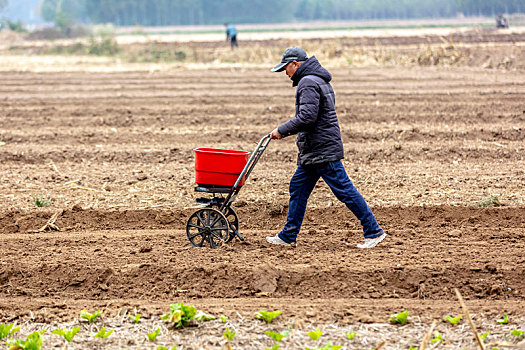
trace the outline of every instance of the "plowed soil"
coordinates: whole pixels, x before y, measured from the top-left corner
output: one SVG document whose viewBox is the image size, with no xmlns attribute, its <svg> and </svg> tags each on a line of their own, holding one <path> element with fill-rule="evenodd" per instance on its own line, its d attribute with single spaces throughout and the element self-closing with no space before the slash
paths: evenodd
<svg viewBox="0 0 525 350">
<path fill-rule="evenodd" d="M 222 69 L 173 69 L 159 72 L 137 71 L 122 73 L 67 73 L 3 72 L 0 95 L 0 167 L 0 320 L 64 321 L 78 316 L 79 310 L 100 308 L 112 316 L 123 307 L 138 308 L 147 316 L 165 312 L 168 304 L 184 300 L 210 313 L 247 316 L 260 309 L 281 309 L 288 318 L 329 322 L 383 322 L 393 313 L 406 308 L 426 322 L 460 311 L 453 289 L 458 288 L 474 314 L 525 316 L 525 72 L 463 68 L 380 67 L 331 69 L 346 155 L 344 163 L 350 177 L 367 200 L 389 237 L 373 250 L 358 250 L 355 245 L 362 240 L 361 226 L 321 181 L 311 197 L 297 249 L 268 246 L 264 237 L 278 232 L 286 217 L 289 180 L 295 168 L 296 148 L 292 137 L 279 141 L 272 141 L 234 203 L 246 242 L 235 240 L 216 249 L 191 247 L 184 228 L 196 205 L 192 149 L 199 147 L 252 150 L 260 138 L 293 115 L 295 91 L 284 74 L 270 74 L 269 70 L 234 68 Z M 42 228 L 55 213 L 54 227 Z M 37 198 L 50 206 L 36 207 Z"/>
</svg>

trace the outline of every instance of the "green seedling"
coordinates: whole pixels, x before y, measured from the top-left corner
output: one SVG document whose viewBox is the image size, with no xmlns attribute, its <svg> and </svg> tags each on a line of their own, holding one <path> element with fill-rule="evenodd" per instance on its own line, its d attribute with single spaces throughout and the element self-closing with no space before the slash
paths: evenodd
<svg viewBox="0 0 525 350">
<path fill-rule="evenodd" d="M 485 341 L 487 337 L 490 333 L 491 332 L 487 332 L 479 335 L 482 341 Z"/>
<path fill-rule="evenodd" d="M 495 321 L 499 324 L 508 324 L 509 321 L 507 313 L 506 315 L 505 313 L 502 319 L 498 319 Z"/>
<path fill-rule="evenodd" d="M 219 316 L 220 321 L 224 323 L 227 322 L 228 318 L 224 315 L 220 315 L 222 316 Z"/>
<path fill-rule="evenodd" d="M 440 343 L 444 342 L 443 338 L 441 333 L 437 331 L 434 331 L 434 338 L 430 340 L 430 342 L 435 343 Z"/>
<path fill-rule="evenodd" d="M 318 328 L 316 328 L 315 331 L 311 331 L 306 334 L 313 340 L 316 340 L 320 338 L 323 334 L 323 332 Z"/>
<path fill-rule="evenodd" d="M 347 339 L 351 340 L 358 334 L 355 332 L 351 332 L 349 333 L 345 333 Z"/>
<path fill-rule="evenodd" d="M 195 320 L 200 321 L 206 321 L 215 320 L 216 318 L 216 317 L 210 314 L 207 314 L 201 311 L 199 311 L 195 316 Z"/>
<path fill-rule="evenodd" d="M 445 320 L 447 320 L 451 325 L 455 325 L 458 324 L 462 317 L 462 315 L 460 314 L 454 317 L 450 316 L 449 315 L 445 316 Z"/>
<path fill-rule="evenodd" d="M 7 344 L 10 345 L 10 350 L 38 350 L 42 349 L 43 345 L 43 341 L 42 336 L 46 331 L 46 329 L 42 329 L 44 330 L 34 332 L 28 335 L 25 340 L 20 339 L 16 340 L 7 340 Z"/>
<path fill-rule="evenodd" d="M 106 332 L 105 327 L 103 327 L 95 334 L 92 335 L 96 338 L 104 339 L 107 338 L 112 334 L 114 330 L 110 330 Z"/>
<path fill-rule="evenodd" d="M 6 338 L 9 337 L 20 330 L 20 327 L 15 327 L 15 323 L 7 324 L 2 323 L 1 325 L 0 323 L 0 339 Z"/>
<path fill-rule="evenodd" d="M 80 314 L 80 318 L 86 319 L 89 322 L 87 323 L 92 323 L 103 313 L 99 310 L 96 310 L 93 314 L 89 313 L 86 309 L 82 310 Z"/>
<path fill-rule="evenodd" d="M 170 305 L 170 311 L 166 314 L 160 317 L 167 322 L 174 324 L 176 328 L 181 328 L 187 326 L 192 323 L 197 312 L 196 308 L 192 305 L 184 305 L 182 301 L 181 303 L 173 304 Z"/>
<path fill-rule="evenodd" d="M 391 316 L 389 319 L 390 322 L 395 324 L 399 324 L 403 325 L 407 323 L 407 321 L 409 313 L 406 309 L 405 311 L 395 314 L 391 315 Z"/>
<path fill-rule="evenodd" d="M 305 350 L 338 350 L 342 348 L 342 346 L 340 345 L 334 345 L 333 346 L 332 341 L 328 341 L 325 345 L 317 349 L 315 348 L 310 348 L 306 347 Z"/>
<path fill-rule="evenodd" d="M 163 346 L 159 345 L 156 350 L 177 350 L 177 345 L 174 345 L 171 349 L 165 346 Z"/>
<path fill-rule="evenodd" d="M 279 350 L 280 348 L 280 344 L 275 344 L 270 348 L 265 348 L 265 350 Z"/>
<path fill-rule="evenodd" d="M 278 310 L 271 312 L 263 310 L 256 312 L 256 318 L 259 319 L 266 321 L 267 323 L 271 323 L 275 317 L 281 315 L 282 311 L 280 310 Z"/>
<path fill-rule="evenodd" d="M 132 315 L 128 315 L 129 318 L 135 323 L 139 323 L 140 317 L 141 319 L 141 315 L 139 312 L 138 314 Z"/>
<path fill-rule="evenodd" d="M 34 202 L 37 207 L 46 207 L 50 206 L 51 202 L 51 200 L 46 198 L 43 196 L 38 196 L 33 198 Z"/>
<path fill-rule="evenodd" d="M 230 331 L 229 327 L 228 329 L 227 327 L 223 333 L 223 337 L 228 341 L 232 341 L 236 335 L 236 332 L 234 331 Z"/>
<path fill-rule="evenodd" d="M 74 327 L 70 330 L 64 329 L 56 329 L 50 332 L 53 334 L 55 334 L 63 337 L 67 342 L 71 342 L 72 340 L 81 328 L 79 325 L 78 327 Z"/>
<path fill-rule="evenodd" d="M 516 329 L 511 331 L 511 335 L 515 336 L 519 338 L 524 338 L 525 336 L 525 331 Z"/>
<path fill-rule="evenodd" d="M 157 326 L 156 330 L 150 333 L 147 333 L 147 338 L 151 341 L 155 341 L 160 333 L 160 328 L 158 327 Z"/>
<path fill-rule="evenodd" d="M 282 341 L 282 339 L 288 335 L 289 335 L 290 331 L 284 331 L 279 333 L 270 331 L 267 331 L 264 333 L 273 339 L 278 342 Z"/>
<path fill-rule="evenodd" d="M 491 196 L 486 199 L 486 200 L 478 202 L 477 203 L 478 206 L 481 207 L 487 207 L 500 206 L 501 204 L 501 203 L 498 196 Z"/>
</svg>

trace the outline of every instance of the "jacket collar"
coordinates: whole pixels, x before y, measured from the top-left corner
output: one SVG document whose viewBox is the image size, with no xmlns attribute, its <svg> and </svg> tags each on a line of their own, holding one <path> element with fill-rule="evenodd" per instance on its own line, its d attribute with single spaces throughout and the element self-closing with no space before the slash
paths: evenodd
<svg viewBox="0 0 525 350">
<path fill-rule="evenodd" d="M 296 71 L 291 78 L 293 87 L 297 86 L 300 80 L 305 76 L 310 75 L 314 75 L 322 78 L 327 82 L 331 81 L 331 74 L 324 68 L 321 65 L 314 55 L 305 61 Z"/>
</svg>

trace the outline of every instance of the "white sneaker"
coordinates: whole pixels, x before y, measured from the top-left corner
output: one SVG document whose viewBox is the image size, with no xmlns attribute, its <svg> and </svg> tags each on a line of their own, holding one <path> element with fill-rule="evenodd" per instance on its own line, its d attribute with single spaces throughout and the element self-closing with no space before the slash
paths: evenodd
<svg viewBox="0 0 525 350">
<path fill-rule="evenodd" d="M 365 238 L 365 239 L 364 243 L 360 244 L 357 244 L 357 247 L 363 249 L 372 248 L 374 247 L 386 238 L 386 233 L 383 233 L 382 235 L 375 238 Z"/>
<path fill-rule="evenodd" d="M 268 237 L 266 237 L 267 242 L 271 243 L 271 244 L 287 246 L 292 246 L 292 244 L 286 242 L 279 238 L 278 233 L 277 235 Z M 296 244 L 294 243 L 293 243 L 294 245 Z"/>
</svg>

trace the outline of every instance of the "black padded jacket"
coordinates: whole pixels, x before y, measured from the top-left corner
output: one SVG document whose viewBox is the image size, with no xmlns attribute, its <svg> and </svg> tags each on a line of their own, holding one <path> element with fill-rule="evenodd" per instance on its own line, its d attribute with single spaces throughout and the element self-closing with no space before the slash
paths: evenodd
<svg viewBox="0 0 525 350">
<path fill-rule="evenodd" d="M 332 77 L 330 73 L 322 67 L 316 58 L 312 56 L 303 63 L 292 76 L 293 86 L 297 86 L 296 97 L 296 108 L 295 117 L 289 120 L 278 127 L 278 132 L 284 137 L 297 134 L 296 142 L 299 150 L 297 165 L 313 165 L 343 159 L 344 151 L 337 117 L 335 109 L 335 95 L 330 83 Z"/>
</svg>

